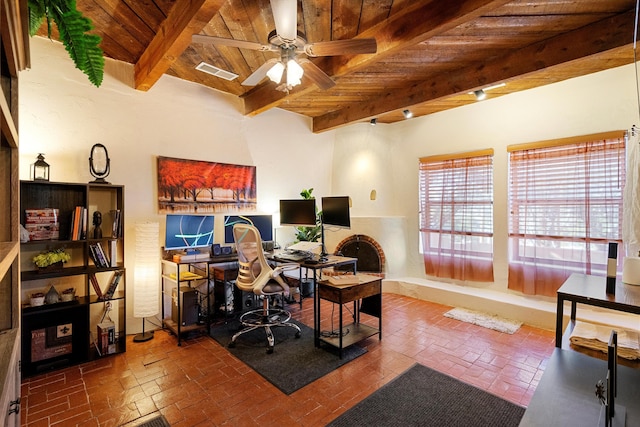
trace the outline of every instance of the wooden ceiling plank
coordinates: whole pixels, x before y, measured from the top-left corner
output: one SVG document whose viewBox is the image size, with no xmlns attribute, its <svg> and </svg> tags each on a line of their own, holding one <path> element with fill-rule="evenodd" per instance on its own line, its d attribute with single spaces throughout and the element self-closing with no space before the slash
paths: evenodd
<svg viewBox="0 0 640 427">
<path fill-rule="evenodd" d="M 175 4 L 166 20 L 162 24 L 158 32 L 134 66 L 135 89 L 146 91 L 150 89 L 190 44 L 192 35 L 200 32 L 203 27 L 211 20 L 225 2 L 224 0 L 176 0 Z"/>
<path fill-rule="evenodd" d="M 316 1 L 303 3 L 302 7 L 302 11 L 304 19 L 303 25 L 303 30 L 309 42 L 331 41 L 331 9 L 332 0 L 320 0 Z"/>
<path fill-rule="evenodd" d="M 379 52 L 375 55 L 354 55 L 347 57 L 331 57 L 315 63 L 330 76 L 335 77 L 347 74 L 399 51 L 436 35 L 441 34 L 467 21 L 478 17 L 508 2 L 510 0 L 474 0 L 442 1 L 420 0 L 413 3 L 383 22 L 361 33 L 358 37 L 376 37 Z M 276 107 L 287 99 L 301 94 L 305 91 L 316 90 L 315 85 L 307 85 L 292 92 L 287 96 L 281 92 L 272 90 L 271 86 L 261 86 L 246 94 L 243 98 L 245 105 L 245 114 L 251 116 L 258 114 L 271 108 Z"/>
<path fill-rule="evenodd" d="M 559 65 L 598 55 L 609 50 L 627 48 L 631 49 L 631 41 L 627 35 L 633 34 L 635 17 L 633 10 L 526 47 L 496 59 L 489 63 L 480 64 L 452 73 L 447 73 L 400 90 L 389 91 L 368 102 L 330 112 L 313 120 L 313 132 L 320 132 L 332 129 L 346 124 L 426 102 L 468 92 L 481 87 L 527 75 Z"/>
</svg>

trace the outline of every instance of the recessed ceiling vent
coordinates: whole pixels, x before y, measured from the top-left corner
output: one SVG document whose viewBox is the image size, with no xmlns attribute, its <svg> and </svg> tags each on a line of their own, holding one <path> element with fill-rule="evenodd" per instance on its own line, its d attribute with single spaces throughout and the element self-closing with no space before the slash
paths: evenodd
<svg viewBox="0 0 640 427">
<path fill-rule="evenodd" d="M 204 72 L 229 81 L 236 79 L 238 75 L 225 70 L 223 70 L 212 65 L 208 64 L 204 62 L 199 63 L 196 67 L 197 70 Z"/>
</svg>

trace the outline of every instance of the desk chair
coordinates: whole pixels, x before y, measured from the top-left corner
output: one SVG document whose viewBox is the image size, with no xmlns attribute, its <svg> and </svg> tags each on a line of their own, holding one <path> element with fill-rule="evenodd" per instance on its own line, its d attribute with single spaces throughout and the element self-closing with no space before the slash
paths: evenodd
<svg viewBox="0 0 640 427">
<path fill-rule="evenodd" d="M 241 315 L 240 321 L 245 328 L 234 334 L 228 347 L 234 347 L 236 339 L 243 334 L 259 328 L 264 328 L 268 343 L 267 353 L 272 353 L 274 348 L 274 338 L 271 327 L 284 326 L 296 329 L 296 339 L 301 336 L 300 328 L 296 325 L 289 322 L 291 315 L 288 311 L 270 306 L 270 297 L 289 293 L 289 287 L 281 276 L 283 271 L 300 268 L 297 263 L 282 264 L 274 268 L 269 265 L 263 252 L 261 238 L 258 230 L 254 226 L 240 223 L 234 225 L 233 234 L 238 256 L 239 269 L 236 285 L 241 291 L 250 292 L 262 298 L 262 308 L 246 312 Z"/>
</svg>

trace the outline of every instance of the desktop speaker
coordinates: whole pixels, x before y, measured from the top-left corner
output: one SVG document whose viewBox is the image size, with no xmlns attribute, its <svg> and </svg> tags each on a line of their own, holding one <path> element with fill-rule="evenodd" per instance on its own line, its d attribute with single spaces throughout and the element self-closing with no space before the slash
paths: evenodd
<svg viewBox="0 0 640 427">
<path fill-rule="evenodd" d="M 222 246 L 221 249 L 221 253 L 224 255 L 230 255 L 232 252 L 232 247 L 230 246 Z"/>
<path fill-rule="evenodd" d="M 213 256 L 217 256 L 221 255 L 221 248 L 220 244 L 213 244 L 211 250 Z"/>
<path fill-rule="evenodd" d="M 191 325 L 197 323 L 199 311 L 198 300 L 198 291 L 192 288 L 183 285 L 180 289 L 180 319 L 178 316 L 178 298 L 176 288 L 172 289 L 172 319 L 176 324 L 179 323 L 183 326 Z"/>
</svg>

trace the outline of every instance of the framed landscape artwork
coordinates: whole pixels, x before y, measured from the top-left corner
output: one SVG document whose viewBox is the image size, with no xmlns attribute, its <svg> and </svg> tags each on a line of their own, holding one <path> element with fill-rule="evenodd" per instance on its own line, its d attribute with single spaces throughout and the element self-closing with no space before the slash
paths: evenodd
<svg viewBox="0 0 640 427">
<path fill-rule="evenodd" d="M 256 167 L 203 161 L 181 159 L 158 156 L 157 161 L 158 193 L 158 203 L 159 213 L 212 213 L 256 210 L 257 201 L 256 192 Z"/>
</svg>

